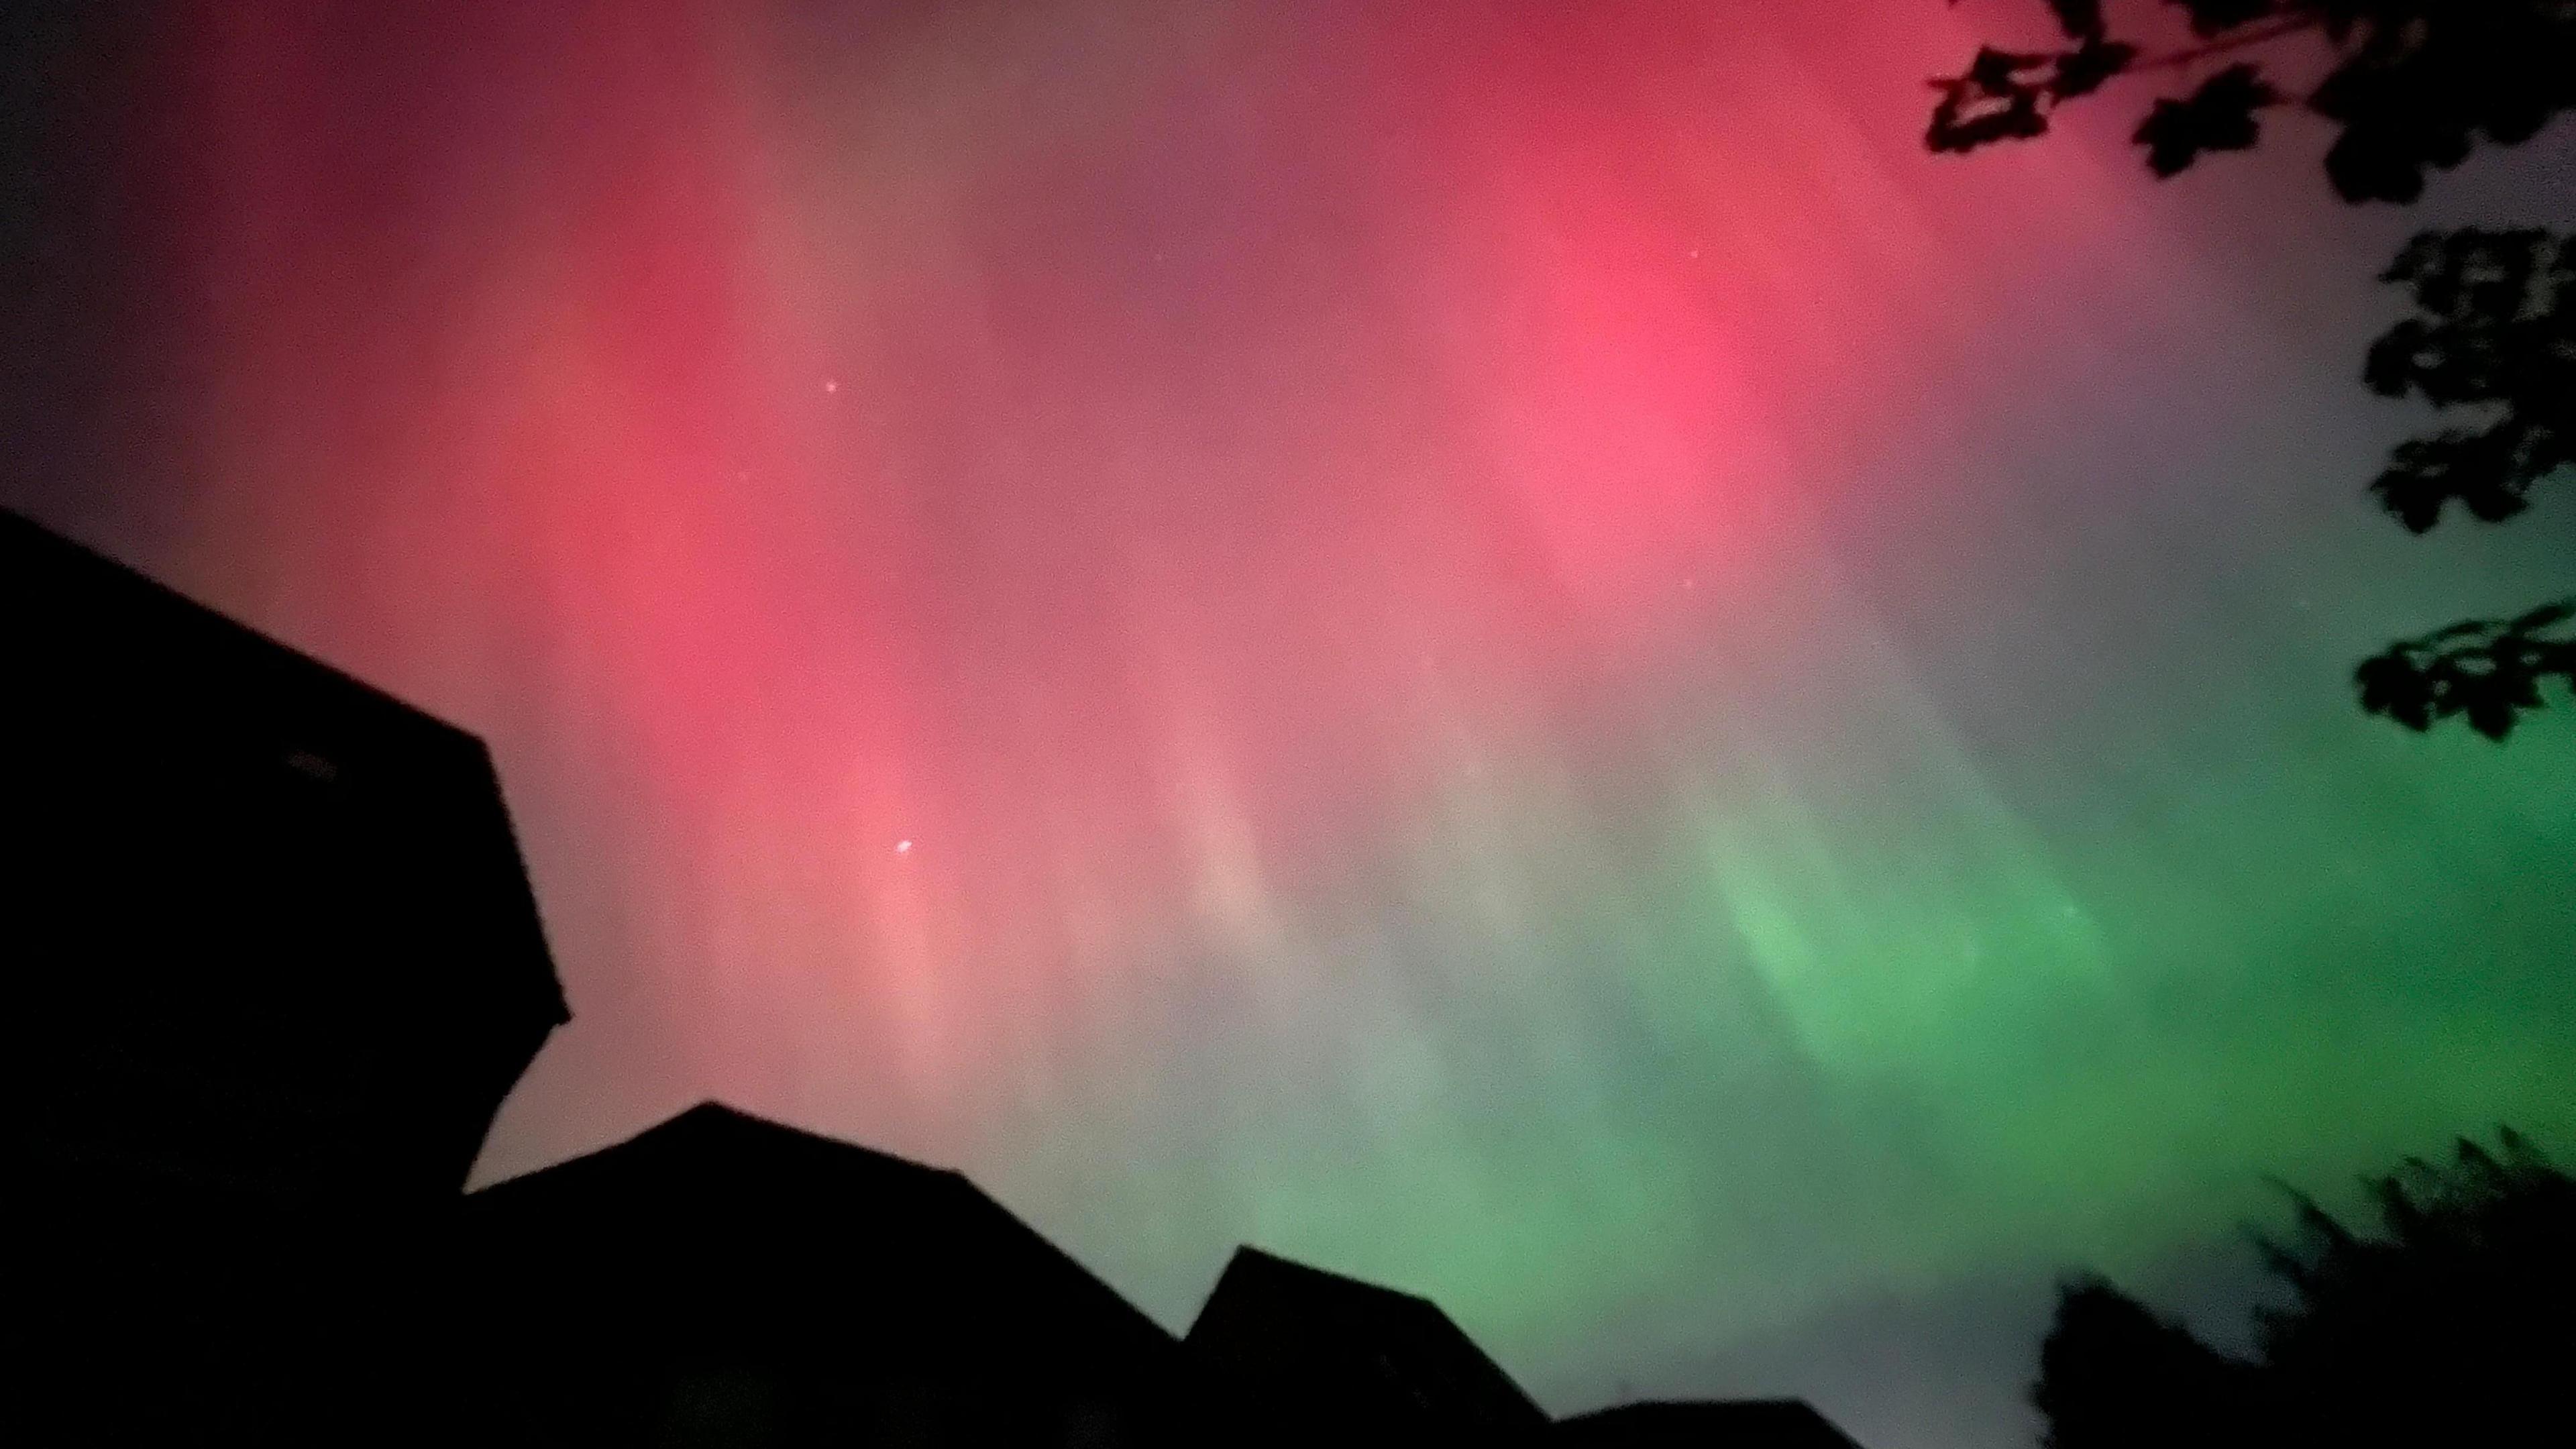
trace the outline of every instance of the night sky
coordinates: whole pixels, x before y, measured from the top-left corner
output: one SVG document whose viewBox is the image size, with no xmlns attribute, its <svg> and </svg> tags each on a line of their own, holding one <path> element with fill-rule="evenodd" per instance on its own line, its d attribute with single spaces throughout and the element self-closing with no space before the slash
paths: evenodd
<svg viewBox="0 0 2576 1449">
<path fill-rule="evenodd" d="M 2021 1397 L 2058 1271 L 2096 1265 L 2228 1339 L 2254 1275 L 2238 1225 L 2282 1218 L 2267 1173 L 2319 1188 L 2505 1120 L 2576 1156 L 2576 710 L 2546 713 L 2502 749 L 2458 729 L 2420 738 L 2358 713 L 2348 670 L 2390 638 L 2568 590 L 2576 499 L 2552 489 L 2526 520 L 2409 538 L 2362 494 L 2387 447 L 2425 420 L 2358 387 L 2362 348 L 2401 308 L 2371 277 L 2411 229 L 2448 221 L 2576 222 L 2576 134 L 2473 162 L 2411 212 L 2334 203 L 2310 125 L 2160 186 L 2122 143 L 2142 94 L 2105 101 L 2050 145 L 1936 160 L 1920 149 L 1931 76 L 2040 5 L 1686 0 L 909 0 L 207 3 L 11 18 L 3 501 L 483 735 L 496 753 L 574 1011 L 502 1114 L 478 1177 L 519 1173 L 624 1135 L 703 1096 L 964 1169 L 1169 1326 L 1183 1327 L 1238 1240 L 1432 1295 L 1555 1412 L 1634 1394 L 1806 1394 L 1874 1449 L 2027 1442 Z"/>
</svg>

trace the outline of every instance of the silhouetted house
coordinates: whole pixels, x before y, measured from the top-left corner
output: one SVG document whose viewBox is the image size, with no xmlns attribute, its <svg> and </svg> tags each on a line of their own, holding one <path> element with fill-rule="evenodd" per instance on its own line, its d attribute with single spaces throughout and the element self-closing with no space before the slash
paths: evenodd
<svg viewBox="0 0 2576 1449">
<path fill-rule="evenodd" d="M 8 1315 L 31 1433 L 207 1442 L 226 1424 L 266 1437 L 378 1438 L 340 1420 L 396 1392 L 419 1321 L 410 1272 L 445 1230 L 495 1110 L 565 1009 L 488 756 L 476 739 L 14 516 L 0 512 L 0 770 L 6 773 L 6 945 L 18 1086 L 9 1116 L 22 1226 L 12 1245 Z"/>
<path fill-rule="evenodd" d="M 1430 1300 L 1292 1262 L 1247 1247 L 1238 1248 L 1187 1334 L 1186 1345 L 1240 1419 L 1230 1426 L 1227 1442 L 1324 1443 L 1340 1441 L 1463 1444 L 1532 1441 L 1549 1427 L 1545 1413 Z"/>
<path fill-rule="evenodd" d="M 1570 1417 L 1558 1422 L 1550 1442 L 1565 1449 L 1858 1449 L 1854 1442 L 1808 1404 L 1799 1400 L 1637 1402 Z"/>
<path fill-rule="evenodd" d="M 1187 1431 L 1178 1347 L 1170 1335 L 956 1172 L 937 1169 L 706 1104 L 607 1149 L 470 1195 L 464 1256 L 479 1305 L 472 1334 L 495 1398 L 479 1412 L 483 1442 L 556 1445 L 1109 1445 L 1212 1442 Z"/>
</svg>

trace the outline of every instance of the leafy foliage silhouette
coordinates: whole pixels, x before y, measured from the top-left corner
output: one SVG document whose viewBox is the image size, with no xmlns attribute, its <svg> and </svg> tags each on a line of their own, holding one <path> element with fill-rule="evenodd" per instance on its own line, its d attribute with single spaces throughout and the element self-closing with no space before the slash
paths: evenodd
<svg viewBox="0 0 2576 1449">
<path fill-rule="evenodd" d="M 2280 94 L 2265 81 L 2256 65 L 2238 64 L 2219 71 L 2188 97 L 2159 99 L 2133 138 L 2148 148 L 2150 168 L 2161 178 L 2169 178 L 2189 168 L 2203 152 L 2249 150 L 2260 140 L 2260 126 L 2254 112 L 2280 102 Z"/>
<path fill-rule="evenodd" d="M 2563 629 L 2576 615 L 2576 598 L 2545 605 L 2507 621 L 2471 620 L 2418 639 L 2398 642 L 2356 667 L 2363 708 L 2421 732 L 2442 719 L 2464 715 L 2472 728 L 2496 741 L 2507 739 L 2523 712 L 2542 708 L 2542 685 L 2545 680 L 2576 681 L 2576 634 Z"/>
<path fill-rule="evenodd" d="M 2408 245 L 2381 279 L 2410 289 L 2422 315 L 2398 323 L 2370 348 L 2364 376 L 2370 390 L 2390 398 L 2418 397 L 2438 409 L 2477 407 L 2493 410 L 2491 425 L 2479 430 L 2454 429 L 2402 445 L 2371 489 L 2388 511 L 2415 533 L 2430 530 L 2452 500 L 2483 521 L 2499 522 L 2523 511 L 2533 486 L 2576 461 L 2576 239 L 2536 229 L 2497 231 L 2466 229 L 2422 234 Z"/>
<path fill-rule="evenodd" d="M 2255 1368 L 2217 1353 L 2180 1325 L 2160 1317 L 2101 1278 L 2087 1276 L 2063 1286 L 2053 1328 L 2042 1346 L 2040 1375 L 2031 1397 L 2046 1422 L 2042 1443 L 2049 1449 L 2160 1449 L 2191 1443 L 2215 1444 L 2246 1424 L 2253 1401 Z"/>
<path fill-rule="evenodd" d="M 1963 73 L 1931 82 L 1940 92 L 1925 143 L 1938 154 L 2045 136 L 2057 106 L 2100 91 L 2121 75 L 2199 71 L 2233 56 L 2186 94 L 2157 98 L 2133 135 L 2159 179 L 2180 175 L 2209 153 L 2252 149 L 2262 140 L 2261 113 L 2298 103 L 2336 128 L 2324 169 L 2345 201 L 2411 203 L 2423 194 L 2427 171 L 2456 167 L 2483 144 L 2516 146 L 2576 104 L 2576 0 L 2164 0 L 2187 19 L 2193 41 L 2157 51 L 2113 35 L 2106 0 L 2044 0 L 2066 45 L 2038 51 L 1982 47 Z M 2416 236 L 2381 278 L 2412 293 L 2420 315 L 2397 324 L 2371 347 L 2363 381 L 2379 395 L 2483 412 L 2482 426 L 2450 428 L 2401 443 L 2369 491 L 2409 531 L 2429 532 L 2455 501 L 2476 520 L 2499 523 L 2525 511 L 2535 486 L 2576 466 L 2576 237 L 2538 229 L 2465 229 Z M 2393 645 L 2354 669 L 2361 707 L 2419 732 L 2455 715 L 2492 740 L 2506 740 L 2523 714 L 2543 708 L 2551 683 L 2576 691 L 2576 650 L 2564 634 L 2576 597 L 2505 619 L 2472 620 Z M 2324 55 L 2325 76 L 2301 97 L 2275 83 L 2264 54 L 2299 45 Z"/>
<path fill-rule="evenodd" d="M 2165 0 L 2185 14 L 2196 43 L 2158 51 L 2112 36 L 2104 0 L 2047 0 L 2067 47 L 2019 52 L 1984 47 L 1961 74 L 1932 82 L 1943 93 L 1926 140 L 1935 152 L 1968 152 L 1997 142 L 2043 136 L 2058 104 L 2094 93 L 2119 74 L 2190 70 L 2212 59 L 2293 42 L 2325 50 L 2330 69 L 2303 98 L 2304 107 L 2339 129 L 2325 164 L 2338 191 L 2349 201 L 2413 202 L 2422 194 L 2426 170 L 2458 166 L 2481 141 L 2510 146 L 2529 139 L 2560 111 L 2576 107 L 2576 0 Z M 2261 62 L 2242 62 L 2219 70 L 2189 95 L 2159 99 L 2136 136 L 2159 175 L 2177 174 L 2205 152 L 2247 149 L 2259 134 L 2258 113 L 2300 99 L 2276 86 Z"/>
<path fill-rule="evenodd" d="M 2279 1408 L 2312 1442 L 2508 1442 L 2509 1432 L 2564 1419 L 2565 1374 L 2576 1361 L 2576 1182 L 2518 1135 L 2506 1130 L 2495 1153 L 2463 1138 L 2446 1167 L 2415 1159 L 2367 1184 L 2381 1223 L 2378 1235 L 2361 1233 L 2297 1193 L 2298 1241 L 2262 1243 L 2270 1268 L 2294 1293 L 2289 1305 L 2257 1314 L 2259 1352 Z"/>
<path fill-rule="evenodd" d="M 2564 1421 L 2563 1379 L 2576 1357 L 2576 1181 L 2508 1129 L 2494 1152 L 2463 1138 L 2446 1167 L 2411 1158 L 2397 1171 L 2364 1181 L 2380 1222 L 2376 1233 L 2354 1228 L 2296 1190 L 2293 1238 L 2257 1240 L 2271 1274 L 2289 1291 L 2284 1305 L 2257 1311 L 2255 1358 L 2229 1359 L 2097 1277 L 2064 1285 L 2031 1398 L 2044 1417 L 2048 1449 L 2111 1449 L 2189 1443 L 2224 1446 L 2297 1442 L 2355 1446 L 2525 1442 L 2533 1426 Z"/>
</svg>

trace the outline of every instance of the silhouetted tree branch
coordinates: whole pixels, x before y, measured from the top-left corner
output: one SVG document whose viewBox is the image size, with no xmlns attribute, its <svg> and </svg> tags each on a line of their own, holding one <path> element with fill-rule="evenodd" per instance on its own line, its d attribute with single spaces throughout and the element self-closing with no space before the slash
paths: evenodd
<svg viewBox="0 0 2576 1449">
<path fill-rule="evenodd" d="M 2038 52 L 1982 48 L 1964 73 L 1932 82 L 1941 92 L 1926 140 L 1937 154 L 2045 135 L 2055 109 L 2123 77 L 2186 69 L 2242 55 L 2183 94 L 2156 98 L 2133 136 L 2157 177 L 2175 177 L 2210 152 L 2248 150 L 2261 141 L 2260 112 L 2296 102 L 2338 128 L 2324 164 L 2344 200 L 2410 203 L 2421 195 L 2427 170 L 2455 167 L 2480 144 L 2519 145 L 2576 102 L 2576 0 L 2164 0 L 2185 13 L 2197 42 L 2156 52 L 2113 35 L 2106 0 L 2044 0 L 2068 45 Z M 2533 488 L 2576 465 L 2576 238 L 2540 229 L 2464 229 L 2417 236 L 2382 277 L 2411 291 L 2420 315 L 2399 323 L 2372 346 L 2363 379 L 2375 393 L 2480 413 L 2474 425 L 2449 428 L 2401 443 L 2369 490 L 2410 531 L 2429 532 L 2455 501 L 2474 518 L 2497 523 L 2525 511 Z M 2513 620 L 2472 620 L 2390 647 L 2355 670 L 2363 708 L 2418 730 L 2457 715 L 2491 739 L 2506 739 L 2522 712 L 2542 708 L 2550 680 L 2573 687 L 2564 605 L 2545 605 Z M 2317 49 L 2326 63 L 2324 79 L 2299 97 L 2274 82 L 2263 51 L 2296 45 Z"/>
<path fill-rule="evenodd" d="M 2470 620 L 2416 640 L 2402 641 L 2359 665 L 2354 675 L 2364 709 L 2421 732 L 2440 720 L 2462 715 L 2480 733 L 2500 742 L 2510 734 L 2522 712 L 2544 707 L 2543 686 L 2554 680 L 2564 689 L 2576 692 L 2576 633 L 2566 627 L 2576 615 L 2576 597 L 2532 610 L 2514 620 Z"/>
<path fill-rule="evenodd" d="M 1983 48 L 1961 74 L 1932 81 L 1941 94 L 1926 140 L 1934 152 L 1969 152 L 1997 142 L 2042 136 L 2057 105 L 2097 92 L 2118 76 L 2189 69 L 2214 59 L 2296 43 L 2324 51 L 2326 77 L 2302 97 L 2282 90 L 2260 60 L 2231 64 L 2185 95 L 2157 99 L 2135 135 L 2158 175 L 2176 175 L 2206 152 L 2248 149 L 2259 139 L 2258 111 L 2297 102 L 2339 129 L 2325 162 L 2334 185 L 2348 201 L 2412 202 L 2421 195 L 2426 170 L 2456 167 L 2481 140 L 2509 146 L 2527 140 L 2559 112 L 2576 106 L 2576 0 L 2165 0 L 2185 13 L 2200 43 L 2156 52 L 2112 34 L 2104 0 L 2046 0 L 2068 46 L 2039 52 Z"/>
</svg>

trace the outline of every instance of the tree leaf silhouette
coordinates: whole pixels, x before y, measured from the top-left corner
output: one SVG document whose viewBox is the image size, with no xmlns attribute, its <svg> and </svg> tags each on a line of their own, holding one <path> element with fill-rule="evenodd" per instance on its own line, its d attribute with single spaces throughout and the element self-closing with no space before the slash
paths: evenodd
<svg viewBox="0 0 2576 1449">
<path fill-rule="evenodd" d="M 2080 47 L 2061 56 L 2048 85 L 2049 93 L 2054 100 L 2066 100 L 2090 94 L 2127 69 L 2136 59 L 2139 52 L 2136 46 L 2095 36 L 2088 38 Z"/>
<path fill-rule="evenodd" d="M 2535 487 L 2576 463 L 2576 240 L 2535 229 L 2467 229 L 2419 234 L 2401 251 L 2382 279 L 2409 289 L 2420 311 L 2374 341 L 2362 372 L 2365 385 L 2385 397 L 2418 397 L 2439 409 L 2478 408 L 2492 417 L 2485 428 L 2452 428 L 2400 444 L 2370 491 L 2404 526 L 2420 534 L 2434 526 L 2452 501 L 2484 521 L 2501 521 L 2523 512 Z"/>
<path fill-rule="evenodd" d="M 2215 55 L 2264 47 L 2306 46 L 2326 52 L 2324 76 L 2303 101 L 2336 128 L 2324 162 L 2333 187 L 2349 202 L 2411 203 L 2422 195 L 2427 170 L 2455 167 L 2481 144 L 2519 145 L 2576 102 L 2576 4 L 2566 0 L 2165 0 L 2185 12 L 2199 45 L 2150 54 L 2113 35 L 2108 0 L 2044 0 L 2070 49 L 2053 54 L 1982 51 L 2017 62 L 2010 82 L 1989 68 L 1984 89 L 1961 92 L 1979 68 L 1939 82 L 1945 97 L 1926 139 L 1931 150 L 1952 153 L 2044 135 L 2053 103 L 2092 94 L 2121 73 L 2188 66 Z M 2138 137 L 2158 176 L 2176 175 L 2205 153 L 2252 147 L 2253 112 L 2288 97 L 2246 106 L 2244 94 L 2204 87 L 2193 96 L 2156 101 Z"/>
<path fill-rule="evenodd" d="M 2099 39 L 2106 33 L 2106 22 L 2103 0 L 2049 0 L 2049 7 L 2068 39 L 2081 42 Z"/>
<path fill-rule="evenodd" d="M 2257 111 L 2282 103 L 2283 97 L 2252 64 L 2236 64 L 2216 74 L 2185 100 L 2159 99 L 2132 139 L 2148 149 L 2150 167 L 2159 178 L 2169 178 L 2188 168 L 2205 152 L 2250 150 L 2261 139 Z"/>
<path fill-rule="evenodd" d="M 2553 681 L 2563 690 L 2576 692 L 2576 631 L 2566 628 L 2576 617 L 2576 598 L 2545 604 L 2510 620 L 2469 620 L 2412 641 L 2402 641 L 2355 667 L 2355 681 L 2363 709 L 2421 733 L 2443 718 L 2464 717 L 2471 728 L 2493 740 L 2506 740 L 2525 714 L 2545 708 L 2547 687 Z"/>
<path fill-rule="evenodd" d="M 2197 68 L 2222 57 L 2301 48 L 2323 65 L 2303 104 L 2335 129 L 2324 159 L 2329 182 L 2346 202 L 2412 203 L 2423 194 L 2429 172 L 2457 166 L 2484 144 L 2517 145 L 2576 104 L 2576 0 L 2164 0 L 2184 12 L 2198 42 L 2149 51 L 2114 34 L 2121 7 L 2104 0 L 2043 0 L 2069 46 L 2053 53 L 1983 48 L 1961 75 L 1942 79 L 1926 146 L 1942 154 L 2046 135 L 2055 106 L 2097 93 L 2124 74 Z M 2527 511 L 2535 488 L 2576 472 L 2576 237 L 2542 229 L 2463 229 L 2418 235 L 2383 275 L 2411 292 L 2419 314 L 2397 322 L 2368 349 L 2361 380 L 2378 395 L 2484 415 L 2401 442 L 2367 490 L 2385 512 L 2416 534 L 2436 528 L 2454 504 L 2482 522 L 2505 522 Z M 2363 708 L 2417 731 L 2454 716 L 2498 740 L 2570 678 L 2568 617 L 2551 604 L 2510 621 L 2473 620 L 2393 645 L 2354 668 Z M 2211 152 L 2249 150 L 2262 142 L 2261 111 L 2290 102 L 2258 60 L 2244 59 L 2210 76 L 2187 96 L 2156 99 L 2133 134 L 2155 176 L 2175 177 Z"/>
</svg>

